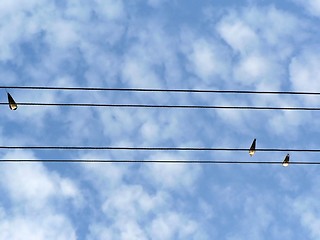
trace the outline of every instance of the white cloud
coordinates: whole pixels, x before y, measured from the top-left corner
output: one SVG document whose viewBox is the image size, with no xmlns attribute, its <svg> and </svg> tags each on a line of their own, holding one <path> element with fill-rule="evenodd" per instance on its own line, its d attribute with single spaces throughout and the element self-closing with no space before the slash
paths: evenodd
<svg viewBox="0 0 320 240">
<path fill-rule="evenodd" d="M 114 236 L 113 232 L 111 228 L 106 228 L 104 224 L 92 224 L 89 227 L 89 231 L 91 232 L 87 235 L 87 239 L 89 240 L 104 239 L 115 239 Z"/>
<path fill-rule="evenodd" d="M 87 236 L 88 239 L 100 239 L 104 238 L 121 239 L 147 239 L 151 238 L 158 239 L 163 239 L 164 236 L 167 239 L 183 239 L 195 236 L 201 232 L 204 235 L 203 231 L 193 219 L 189 219 L 184 213 L 173 207 L 174 202 L 169 193 L 165 190 L 158 189 L 158 183 L 153 183 L 149 181 L 150 186 L 153 190 L 146 188 L 145 184 L 141 185 L 137 183 L 146 182 L 144 178 L 145 170 L 141 169 L 140 177 L 136 177 L 132 178 L 134 172 L 128 171 L 126 176 L 123 175 L 121 182 L 114 185 L 109 184 L 110 180 L 104 183 L 99 181 L 104 176 L 109 179 L 109 175 L 106 171 L 95 172 L 92 179 L 92 183 L 97 184 L 97 179 L 100 184 L 99 195 L 104 199 L 101 206 L 102 211 L 109 224 L 104 224 L 103 221 L 93 221 L 90 226 L 90 230 Z M 130 183 L 130 179 L 135 179 L 136 184 Z M 176 175 L 177 178 L 181 178 L 181 176 Z M 189 174 L 185 170 L 184 174 Z"/>
<path fill-rule="evenodd" d="M 244 54 L 251 51 L 259 46 L 259 38 L 256 34 L 255 30 L 243 21 L 232 14 L 225 18 L 218 24 L 217 29 L 218 32 L 221 36 L 234 50 Z"/>
<path fill-rule="evenodd" d="M 122 218 L 139 220 L 141 217 L 145 217 L 149 212 L 154 211 L 157 207 L 159 211 L 159 209 L 165 202 L 165 194 L 160 192 L 153 196 L 146 193 L 142 186 L 134 185 L 128 186 L 120 186 L 119 189 L 114 189 L 103 205 L 102 208 L 104 212 L 107 216 L 111 216 L 115 219 Z"/>
<path fill-rule="evenodd" d="M 162 214 L 158 217 L 152 221 L 150 229 L 149 228 L 150 235 L 154 239 L 158 240 L 163 239 L 183 239 L 190 238 L 194 237 L 198 227 L 196 222 L 178 214 L 174 213 L 168 213 L 166 214 Z"/>
<path fill-rule="evenodd" d="M 205 236 L 205 231 L 192 219 L 181 210 L 174 207 L 175 202 L 172 198 L 171 191 L 184 191 L 190 194 L 195 187 L 194 185 L 199 172 L 199 168 L 194 166 L 190 169 L 187 165 L 182 167 L 176 166 L 167 166 L 161 165 L 162 170 L 159 168 L 153 170 L 145 165 L 139 166 L 137 165 L 131 166 L 119 164 L 97 165 L 89 165 L 87 164 L 82 166 L 85 174 L 84 176 L 96 190 L 95 197 L 99 199 L 100 205 L 96 206 L 103 212 L 105 221 L 100 218 L 92 220 L 87 238 L 90 239 L 101 239 L 105 238 L 120 239 L 138 239 L 161 238 L 161 232 L 166 235 L 166 239 L 183 239 L 200 235 Z"/>
<path fill-rule="evenodd" d="M 234 73 L 227 84 L 233 88 L 235 84 L 242 88 L 255 88 L 259 90 L 272 90 L 276 91 L 282 88 L 285 84 L 285 80 L 287 76 L 286 68 L 283 67 L 290 59 L 294 53 L 296 44 L 299 44 L 308 38 L 308 34 L 305 30 L 309 24 L 305 21 L 302 21 L 291 13 L 279 9 L 275 7 L 247 7 L 241 9 L 229 11 L 225 16 L 223 16 L 216 26 L 217 31 L 222 39 L 230 46 L 236 57 L 233 60 L 233 65 L 230 69 Z"/>
<path fill-rule="evenodd" d="M 49 201 L 54 198 L 58 199 L 71 199 L 77 202 L 81 201 L 81 194 L 75 183 L 68 179 L 60 176 L 57 173 L 48 171 L 43 165 L 42 163 L 3 163 L 1 170 L 1 175 L 0 184 L 8 193 L 12 201 L 16 202 L 18 204 L 22 204 L 31 208 L 40 209 L 45 208 Z M 8 154 L 2 158 L 6 159 L 35 159 L 32 153 L 22 151 Z"/>
<path fill-rule="evenodd" d="M 24 239 L 28 240 L 57 239 L 76 239 L 76 232 L 71 222 L 66 213 L 62 213 L 59 204 L 60 202 L 64 206 L 72 206 L 76 209 L 82 205 L 82 197 L 80 191 L 76 185 L 72 180 L 60 176 L 57 172 L 53 172 L 49 170 L 41 163 L 2 163 L 0 171 L 1 175 L 0 184 L 1 190 L 6 193 L 10 203 L 10 207 L 5 210 L 0 211 L 0 233 L 1 231 L 0 239 Z M 32 153 L 25 151 L 21 151 L 8 154 L 3 159 L 35 159 Z"/>
<path fill-rule="evenodd" d="M 109 195 L 111 191 L 118 189 L 124 182 L 125 177 L 130 173 L 130 166 L 124 164 L 110 163 L 111 164 L 97 163 L 91 164 L 83 163 L 80 167 L 82 174 L 83 179 L 87 181 L 92 187 L 95 190 L 96 194 L 95 194 L 97 198 L 102 199 L 101 201 L 103 202 L 105 201 L 105 197 Z M 112 157 L 111 153 L 100 152 L 102 153 L 95 152 L 95 154 L 91 153 L 83 153 L 78 157 L 81 159 L 107 159 Z"/>
<path fill-rule="evenodd" d="M 288 113 L 290 114 L 284 113 L 280 113 L 276 114 L 273 114 L 275 115 L 268 120 L 270 127 L 275 135 L 276 134 L 281 135 L 285 134 L 288 136 L 292 136 L 290 137 L 296 136 L 297 131 L 294 129 L 297 129 L 301 123 L 300 117 L 299 114 L 293 113 Z"/>
<path fill-rule="evenodd" d="M 7 13 L 14 13 L 20 10 L 28 10 L 33 9 L 37 6 L 41 4 L 47 2 L 44 0 L 39 0 L 41 1 L 35 0 L 29 0 L 31 1 L 23 0 L 18 0 L 13 2 L 9 1 L 2 1 L 0 4 L 0 8 L 2 12 Z"/>
<path fill-rule="evenodd" d="M 146 235 L 141 227 L 142 226 L 138 224 L 134 221 L 130 221 L 126 220 L 119 226 L 118 226 L 121 232 L 120 233 L 120 237 L 119 239 L 138 240 L 145 240 L 147 239 Z M 122 227 L 123 226 L 125 227 Z"/>
<path fill-rule="evenodd" d="M 123 18 L 125 13 L 124 6 L 122 0 L 106 0 L 108 1 L 102 0 L 95 0 L 97 4 L 96 12 L 97 10 L 102 18 L 106 18 L 106 20 L 117 20 Z"/>
<path fill-rule="evenodd" d="M 13 200 L 21 202 L 26 200 L 29 202 L 36 205 L 39 204 L 43 204 L 47 201 L 48 197 L 52 196 L 55 192 L 55 187 L 53 182 L 48 178 L 42 165 L 36 164 L 7 164 L 1 171 L 3 177 L 1 181 L 2 186 L 6 188 L 9 192 Z"/>
<path fill-rule="evenodd" d="M 4 61 L 8 61 L 14 59 L 16 64 L 20 64 L 21 59 L 18 55 L 19 51 L 19 45 L 22 39 L 25 41 L 31 39 L 34 34 L 40 32 L 45 23 L 42 13 L 46 12 L 47 14 L 49 9 L 52 9 L 52 3 L 45 1 L 28 1 L 21 0 L 10 3 L 9 1 L 2 1 L 0 4 L 0 8 L 2 13 L 0 19 L 2 23 L 0 30 L 0 42 L 2 46 L 0 53 L 0 60 Z M 28 15 L 27 12 L 30 12 L 33 11 L 33 15 Z M 47 15 L 48 18 L 51 15 Z"/>
<path fill-rule="evenodd" d="M 125 61 L 125 65 L 123 67 L 123 76 L 131 86 L 142 87 L 150 87 L 159 88 L 159 82 L 160 82 L 158 77 L 146 63 L 142 64 L 141 63 L 142 59 L 138 58 L 129 58 Z"/>
<path fill-rule="evenodd" d="M 13 62 L 14 68 L 3 64 L 3 78 L 8 78 L 7 83 L 24 85 L 95 86 L 182 88 L 250 88 L 264 90 L 277 90 L 287 86 L 286 77 L 287 63 L 297 46 L 305 37 L 304 22 L 291 14 L 273 7 L 245 7 L 231 11 L 225 15 L 212 15 L 219 24 L 213 24 L 205 33 L 192 25 L 182 28 L 183 20 L 175 22 L 174 26 L 165 18 L 158 19 L 140 9 L 129 9 L 134 3 L 116 0 L 86 2 L 73 0 L 59 6 L 43 1 L 0 2 L 3 26 L 0 30 L 0 60 Z M 8 209 L 0 209 L 0 231 L 4 239 L 73 239 L 79 238 L 98 239 L 208 239 L 206 232 L 218 227 L 206 226 L 207 220 L 217 225 L 224 221 L 232 226 L 236 221 L 240 222 L 229 237 L 235 239 L 262 239 L 274 221 L 279 221 L 272 215 L 277 211 L 271 206 L 272 200 L 263 198 L 273 192 L 269 191 L 263 196 L 243 197 L 256 194 L 243 188 L 233 192 L 233 183 L 245 175 L 244 181 L 251 181 L 241 168 L 231 172 L 213 168 L 205 175 L 204 169 L 197 165 L 169 164 L 83 164 L 66 170 L 64 164 L 52 171 L 50 164 L 16 164 L 2 164 L 0 181 L 1 191 L 7 194 L 0 203 L 4 205 L 9 205 Z M 20 145 L 33 143 L 58 145 L 65 142 L 69 145 L 168 146 L 224 146 L 240 145 L 244 136 L 267 133 L 265 137 L 270 138 L 276 135 L 301 136 L 298 130 L 305 125 L 312 123 L 310 115 L 293 112 L 276 114 L 229 111 L 201 111 L 134 109 L 76 109 L 68 110 L 19 107 L 18 111 L 3 113 L 1 129 L 2 143 Z M 262 98 L 258 101 L 247 98 L 189 94 L 148 94 L 78 93 L 21 92 L 15 91 L 16 100 L 52 102 L 76 101 L 91 102 L 134 102 L 192 104 L 196 103 L 234 105 L 267 104 L 291 105 L 301 103 L 299 99 Z M 79 158 L 84 159 L 131 158 L 144 159 L 181 159 L 217 155 L 184 153 L 174 154 L 148 154 L 144 152 L 129 152 L 102 151 L 93 153 L 37 152 L 38 156 Z M 318 59 L 310 50 L 294 57 L 290 66 L 292 88 L 312 90 L 318 87 L 316 80 Z M 318 219 L 310 209 L 304 217 L 302 209 L 298 214 L 304 226 L 311 231 L 313 236 L 318 237 Z M 89 231 L 81 230 L 84 236 L 76 236 L 75 230 L 80 226 L 69 219 L 77 214 L 76 209 L 86 206 L 84 215 L 78 216 L 90 223 Z M 205 188 L 212 184 L 206 180 L 212 175 L 220 181 L 213 182 L 221 193 L 212 198 Z M 1 155 L 5 158 L 36 158 L 32 153 L 23 151 Z M 139 4 L 157 7 L 168 1 L 150 0 Z M 223 210 L 226 215 L 219 215 L 214 204 L 218 200 L 224 201 Z M 221 189 L 221 179 L 232 179 L 230 188 Z M 33 51 L 26 54 L 19 47 L 25 42 Z M 71 171 L 75 178 L 66 177 Z M 199 208 L 198 203 L 199 199 L 204 200 Z M 14 134 L 7 129 L 17 129 Z M 311 83 L 306 87 L 302 81 Z M 200 20 L 194 19 L 196 26 Z M 249 234 L 246 228 L 251 225 Z M 241 201 L 245 204 L 233 204 Z M 229 216 L 241 216 L 234 219 Z M 20 225 L 21 231 L 15 231 Z"/>
<path fill-rule="evenodd" d="M 320 1 L 318 0 L 291 0 L 294 2 L 300 5 L 305 8 L 306 11 L 310 14 L 314 16 L 319 17 L 320 15 Z"/>
<path fill-rule="evenodd" d="M 201 167 L 197 166 L 198 165 L 191 166 L 188 164 L 149 164 L 144 167 L 144 173 L 148 180 L 152 182 L 158 186 L 163 188 L 175 191 L 179 190 L 180 191 L 193 192 L 197 179 L 201 172 Z M 153 154 L 151 157 L 156 160 L 179 160 L 183 156 L 174 154 L 162 154 Z"/>
<path fill-rule="evenodd" d="M 228 75 L 228 67 L 230 67 L 229 57 L 228 53 L 223 45 L 219 44 L 214 38 L 204 38 L 196 36 L 192 33 L 186 31 L 181 34 L 182 41 L 182 45 L 181 47 L 189 62 L 188 69 L 190 72 L 195 74 L 201 80 L 198 84 L 200 85 L 204 83 L 207 85 L 211 85 L 218 84 L 218 77 L 225 79 Z"/>
<path fill-rule="evenodd" d="M 62 215 L 52 213 L 42 214 L 40 213 L 39 215 L 35 215 L 31 214 L 18 216 L 0 216 L 0 233 L 1 231 L 0 240 L 7 240 L 9 239 L 16 240 L 22 239 L 27 240 L 45 240 L 43 239 L 52 240 L 58 239 L 65 240 L 73 240 L 77 239 L 75 232 L 72 226 L 68 220 Z"/>
<path fill-rule="evenodd" d="M 74 47 L 79 45 L 79 41 L 80 37 L 77 32 L 77 30 L 78 24 L 64 19 L 57 20 L 57 18 L 54 22 L 48 23 L 47 27 L 46 28 L 46 37 L 51 46 L 55 46 L 56 45 L 59 49 L 73 46 Z"/>
<path fill-rule="evenodd" d="M 176 53 L 178 46 L 175 38 L 177 34 L 173 36 L 171 36 L 164 31 L 163 21 L 157 19 L 153 19 L 147 22 L 134 22 L 127 31 L 128 37 L 131 39 L 136 39 L 129 44 L 121 66 L 121 70 L 122 82 L 130 86 L 139 87 L 162 88 L 167 85 L 173 86 L 180 81 L 181 71 Z"/>
<path fill-rule="evenodd" d="M 256 33 L 256 36 L 258 36 L 260 41 L 260 47 L 265 48 L 266 46 L 271 47 L 275 52 L 279 58 L 288 57 L 290 52 L 294 51 L 294 44 L 298 43 L 304 39 L 308 36 L 307 31 L 305 30 L 308 26 L 308 22 L 302 20 L 291 12 L 283 10 L 274 6 L 268 6 L 259 8 L 255 7 L 248 7 L 243 9 L 239 18 L 244 20 Z M 301 34 L 296 34 L 297 31 Z"/>
<path fill-rule="evenodd" d="M 160 129 L 158 125 L 154 121 L 150 120 L 146 122 L 145 122 L 141 128 L 141 131 L 144 139 L 146 139 L 146 141 L 150 143 L 151 142 L 156 142 L 160 133 Z"/>
<path fill-rule="evenodd" d="M 199 75 L 201 77 L 205 79 L 206 79 L 215 74 L 219 74 L 220 73 L 220 69 L 223 68 L 223 62 L 218 58 L 216 52 L 218 50 L 212 47 L 213 44 L 209 44 L 208 42 L 202 40 L 198 40 L 200 41 L 195 42 L 193 47 L 193 51 L 191 56 L 192 62 L 194 66 L 196 71 Z"/>
<path fill-rule="evenodd" d="M 312 192 L 312 196 L 299 197 L 296 199 L 292 199 L 292 208 L 295 214 L 299 215 L 301 225 L 306 229 L 308 233 L 311 237 L 311 239 L 319 239 L 320 235 L 320 219 L 318 214 L 320 210 L 317 203 L 316 199 L 318 198 L 319 194 L 316 192 Z"/>
<path fill-rule="evenodd" d="M 320 58 L 317 53 L 317 47 L 307 47 L 302 53 L 298 55 L 293 58 L 290 64 L 290 79 L 292 84 L 292 88 L 296 91 L 310 91 L 315 92 L 320 91 L 320 80 L 319 82 L 320 71 L 319 66 L 320 62 Z"/>
<path fill-rule="evenodd" d="M 304 30 L 308 24 L 290 13 L 280 10 L 275 7 L 246 7 L 238 11 L 230 11 L 227 15 L 223 17 L 217 25 L 217 30 L 223 40 L 232 48 L 234 52 L 240 54 L 236 59 L 233 79 L 238 83 L 245 86 L 253 86 L 260 90 L 262 89 L 279 90 L 286 75 L 286 71 L 282 67 L 294 53 L 294 49 L 295 43 L 299 43 L 307 38 L 308 34 Z M 297 31 L 301 34 L 296 34 Z"/>
<path fill-rule="evenodd" d="M 304 92 L 319 92 L 320 90 L 319 74 L 320 74 L 319 66 L 320 62 L 320 57 L 316 54 L 318 47 L 311 46 L 306 48 L 299 54 L 292 58 L 289 67 L 290 81 L 293 91 Z M 299 96 L 299 100 L 306 105 L 311 106 L 316 106 L 320 102 L 318 96 Z"/>
<path fill-rule="evenodd" d="M 270 74 L 271 70 L 271 64 L 265 57 L 257 55 L 250 55 L 248 56 L 243 58 L 239 63 L 239 64 L 234 71 L 236 81 L 240 81 L 241 79 L 241 83 L 246 86 L 254 85 L 258 85 L 261 81 L 263 81 L 268 74 Z"/>
</svg>

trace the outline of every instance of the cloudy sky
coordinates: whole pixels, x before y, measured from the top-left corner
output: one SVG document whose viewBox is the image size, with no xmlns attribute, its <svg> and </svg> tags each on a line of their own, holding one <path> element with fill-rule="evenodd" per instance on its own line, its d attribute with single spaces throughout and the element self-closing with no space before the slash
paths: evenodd
<svg viewBox="0 0 320 240">
<path fill-rule="evenodd" d="M 320 0 L 184 0 L 68 0 L 1 0 L 0 5 L 0 72 L 1 86 L 110 87 L 129 88 L 253 90 L 266 91 L 320 91 L 320 40 L 318 27 L 320 22 Z M 122 239 L 129 240 L 198 239 L 256 240 L 261 239 L 320 239 L 319 167 L 295 165 L 285 168 L 280 165 L 121 164 L 97 163 L 38 163 L 0 163 L 0 240 L 23 240 Z M 320 132 L 319 113 L 304 111 L 260 111 L 197 109 L 164 109 L 88 108 L 19 106 L 18 111 L 10 111 L 7 105 L 1 105 L 0 146 L 120 146 L 143 147 L 211 147 L 248 148 L 255 137 L 259 148 L 319 148 L 318 137 Z M 161 104 L 317 107 L 320 102 L 318 97 L 286 95 L 233 95 L 205 93 L 165 93 L 70 91 L 46 91 L 7 89 L 17 102 Z M 0 159 L 83 159 L 178 160 L 282 161 L 286 153 L 259 152 L 252 158 L 245 152 L 199 152 L 87 151 L 9 150 L 1 149 Z M 317 161 L 318 155 L 292 152 L 291 161 Z M 1 89 L 1 103 L 6 101 L 6 92 Z"/>
</svg>

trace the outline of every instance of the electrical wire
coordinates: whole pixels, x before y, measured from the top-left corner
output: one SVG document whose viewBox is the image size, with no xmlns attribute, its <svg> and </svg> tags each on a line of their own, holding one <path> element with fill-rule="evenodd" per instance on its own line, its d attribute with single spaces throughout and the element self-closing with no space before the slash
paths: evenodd
<svg viewBox="0 0 320 240">
<path fill-rule="evenodd" d="M 102 107 L 125 108 L 163 108 L 172 109 L 172 108 L 176 109 L 180 108 L 181 109 L 216 109 L 249 110 L 272 110 L 295 111 L 320 111 L 320 107 L 278 107 L 256 106 L 223 106 L 201 105 L 163 105 L 141 104 L 110 104 L 78 103 L 29 103 L 23 102 L 21 103 L 17 103 L 18 105 L 29 106 L 48 106 L 71 107 Z M 9 103 L 1 102 L 0 105 L 6 105 Z"/>
<path fill-rule="evenodd" d="M 120 163 L 144 163 L 167 164 L 229 164 L 233 165 L 242 164 L 258 164 L 258 165 L 262 164 L 279 165 L 283 163 L 279 161 L 238 161 L 216 160 L 122 160 L 100 159 L 0 159 L 0 162 L 36 162 L 59 163 Z M 299 161 L 295 162 L 290 162 L 290 165 L 320 165 L 320 162 L 306 161 Z"/>
<path fill-rule="evenodd" d="M 113 146 L 0 146 L 0 149 L 7 149 L 24 150 L 28 149 L 37 150 L 113 150 L 136 151 L 221 151 L 236 152 L 240 152 L 249 151 L 249 148 L 224 148 L 190 147 L 135 147 Z M 288 149 L 282 148 L 262 148 L 254 150 L 257 152 L 316 152 L 314 153 L 320 152 L 320 149 L 292 149 L 286 148 Z"/>
<path fill-rule="evenodd" d="M 89 87 L 60 87 L 38 86 L 0 86 L 0 89 L 14 89 L 37 90 L 55 90 L 78 91 L 114 91 L 137 92 L 160 92 L 193 93 L 208 93 L 231 94 L 268 94 L 283 95 L 281 94 L 290 95 L 320 95 L 320 92 L 315 92 L 293 91 L 265 91 L 243 90 L 217 90 L 195 89 L 169 89 L 147 88 L 111 88 Z"/>
<path fill-rule="evenodd" d="M 194 93 L 206 93 L 229 94 L 271 94 L 280 95 L 284 94 L 289 95 L 320 95 L 320 92 L 285 91 L 263 91 L 241 90 L 216 90 L 194 89 L 164 89 L 142 88 L 102 88 L 80 87 L 56 87 L 34 86 L 0 86 L 0 89 L 14 89 L 37 90 L 85 91 L 110 91 L 133 92 L 157 92 Z M 256 106 L 221 106 L 199 105 L 163 105 L 141 104 L 120 104 L 86 103 L 33 103 L 23 102 L 17 104 L 24 106 L 49 106 L 72 107 L 106 107 L 129 108 L 169 108 L 192 109 L 222 109 L 245 110 L 277 110 L 300 111 L 320 111 L 319 107 L 278 107 Z M 192 164 L 282 164 L 282 162 L 276 161 L 237 161 L 215 160 L 123 160 L 101 159 L 48 159 L 44 160 L 26 159 L 0 159 L 0 162 L 55 162 L 59 163 L 63 162 L 78 163 L 76 162 L 91 163 L 137 163 Z M 0 146 L 0 149 L 18 149 L 51 150 L 125 150 L 148 151 L 248 151 L 248 148 L 205 148 L 183 147 L 117 147 L 107 146 L 105 147 L 93 146 L 11 146 Z M 271 149 L 256 149 L 257 152 L 320 152 L 320 149 L 288 149 L 275 148 Z M 320 165 L 320 162 L 301 161 L 303 162 L 290 162 L 290 164 Z M 0 105 L 7 105 L 6 101 Z"/>
</svg>

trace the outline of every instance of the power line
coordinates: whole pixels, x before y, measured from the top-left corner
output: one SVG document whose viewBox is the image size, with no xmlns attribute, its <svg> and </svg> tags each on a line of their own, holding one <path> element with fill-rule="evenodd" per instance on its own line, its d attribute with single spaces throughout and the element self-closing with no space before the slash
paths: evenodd
<svg viewBox="0 0 320 240">
<path fill-rule="evenodd" d="M 36 162 L 59 163 L 120 163 L 144 163 L 167 164 L 229 164 L 233 165 L 242 164 L 258 164 L 258 165 L 262 164 L 279 165 L 283 163 L 279 161 L 238 161 L 216 160 L 121 160 L 99 159 L 39 159 L 41 160 L 33 159 L 0 159 L 0 162 Z M 290 165 L 320 165 L 320 162 L 304 161 L 299 161 L 295 162 L 290 162 Z"/>
<path fill-rule="evenodd" d="M 231 94 L 259 94 L 290 95 L 320 95 L 320 92 L 315 92 L 293 91 L 265 91 L 243 90 L 217 90 L 195 89 L 169 89 L 147 88 L 111 88 L 89 87 L 58 87 L 36 86 L 0 86 L 0 89 L 14 89 L 37 90 L 55 90 L 78 91 L 113 91 L 136 92 L 160 92 L 193 93 L 208 93 Z"/>
<path fill-rule="evenodd" d="M 220 148 L 198 147 L 135 147 L 113 146 L 0 146 L 0 149 L 7 149 L 24 150 L 28 149 L 37 150 L 112 150 L 135 151 L 216 151 L 245 152 L 250 150 L 247 148 Z M 256 150 L 256 152 L 316 152 L 314 153 L 320 152 L 320 149 L 307 149 L 273 148 L 261 148 Z"/>
<path fill-rule="evenodd" d="M 18 105 L 29 106 L 46 106 L 51 107 L 49 106 L 70 107 L 102 107 L 125 108 L 163 108 L 172 109 L 172 108 L 176 109 L 180 108 L 181 109 L 222 109 L 243 110 L 275 110 L 298 111 L 320 111 L 320 107 L 278 107 L 256 106 L 222 106 L 216 105 L 218 106 L 206 105 L 163 105 L 141 104 L 111 104 L 79 103 L 31 103 L 23 102 L 21 103 L 17 103 Z M 9 103 L 1 102 L 0 105 L 6 105 Z"/>
</svg>

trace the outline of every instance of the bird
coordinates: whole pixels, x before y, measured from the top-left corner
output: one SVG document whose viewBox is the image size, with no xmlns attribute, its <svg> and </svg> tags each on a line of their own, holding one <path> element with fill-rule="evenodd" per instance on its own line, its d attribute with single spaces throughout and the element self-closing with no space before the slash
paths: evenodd
<svg viewBox="0 0 320 240">
<path fill-rule="evenodd" d="M 283 166 L 286 167 L 289 165 L 290 156 L 288 153 L 282 163 Z"/>
<path fill-rule="evenodd" d="M 256 148 L 256 139 L 254 139 L 251 146 L 249 150 L 249 154 L 251 157 L 255 154 Z"/>
<path fill-rule="evenodd" d="M 16 110 L 18 108 L 17 104 L 11 95 L 7 92 L 8 100 L 9 108 L 12 110 Z"/>
</svg>

